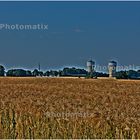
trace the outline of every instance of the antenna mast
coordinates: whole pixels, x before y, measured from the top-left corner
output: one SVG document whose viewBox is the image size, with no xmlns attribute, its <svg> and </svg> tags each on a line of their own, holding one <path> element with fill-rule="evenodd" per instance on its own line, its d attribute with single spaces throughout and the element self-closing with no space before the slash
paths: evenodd
<svg viewBox="0 0 140 140">
<path fill-rule="evenodd" d="M 38 68 L 40 72 L 40 63 L 39 61 Z"/>
</svg>

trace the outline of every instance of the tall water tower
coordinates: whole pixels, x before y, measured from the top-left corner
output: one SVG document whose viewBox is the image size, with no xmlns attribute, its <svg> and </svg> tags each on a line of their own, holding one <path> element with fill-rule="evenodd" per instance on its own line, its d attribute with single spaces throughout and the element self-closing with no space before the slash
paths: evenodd
<svg viewBox="0 0 140 140">
<path fill-rule="evenodd" d="M 95 63 L 94 61 L 90 60 L 88 61 L 87 62 L 87 70 L 90 75 L 92 75 L 94 71 Z"/>
<path fill-rule="evenodd" d="M 116 72 L 117 62 L 113 61 L 111 61 L 108 63 L 109 77 L 111 78 L 116 77 Z"/>
</svg>

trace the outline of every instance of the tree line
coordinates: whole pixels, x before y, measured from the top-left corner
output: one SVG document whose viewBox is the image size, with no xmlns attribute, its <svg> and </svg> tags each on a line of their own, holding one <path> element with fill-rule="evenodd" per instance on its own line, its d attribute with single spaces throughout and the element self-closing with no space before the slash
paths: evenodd
<svg viewBox="0 0 140 140">
<path fill-rule="evenodd" d="M 6 72 L 5 73 L 5 69 L 4 66 L 0 65 L 0 76 L 5 76 L 20 77 L 29 77 L 44 76 L 53 77 L 62 76 L 66 76 L 85 77 L 89 74 L 88 73 L 85 69 L 76 68 L 74 67 L 70 68 L 66 67 L 62 69 L 64 70 L 50 70 L 45 72 L 41 71 L 37 70 L 39 69 L 34 69 L 33 71 L 21 69 L 11 69 Z M 103 76 L 107 77 L 109 75 L 102 73 L 96 72 L 97 73 L 95 75 L 99 76 Z"/>
<path fill-rule="evenodd" d="M 77 68 L 73 67 L 71 68 L 65 67 L 67 68 L 63 68 L 63 70 L 50 70 L 45 72 L 41 71 L 37 70 L 39 69 L 34 69 L 33 71 L 21 69 L 11 69 L 6 72 L 4 66 L 0 65 L 0 76 L 4 76 L 17 77 L 34 77 L 39 76 L 56 77 L 66 76 L 81 77 L 89 78 L 96 77 L 106 77 L 110 76 L 106 73 L 98 72 L 94 72 L 93 75 L 91 75 L 84 69 Z M 129 71 L 120 71 L 116 72 L 116 78 L 119 79 L 140 79 L 140 70 L 136 71 L 132 70 L 127 70 Z"/>
</svg>

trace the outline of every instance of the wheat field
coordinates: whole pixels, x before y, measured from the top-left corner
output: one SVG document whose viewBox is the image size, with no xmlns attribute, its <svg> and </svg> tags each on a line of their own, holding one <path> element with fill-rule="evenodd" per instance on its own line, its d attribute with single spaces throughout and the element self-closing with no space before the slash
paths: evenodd
<svg viewBox="0 0 140 140">
<path fill-rule="evenodd" d="M 65 138 L 63 139 L 72 138 L 74 139 L 79 138 L 83 139 L 86 138 L 90 138 L 94 139 L 101 138 L 108 139 L 112 138 L 121 139 L 125 138 L 128 139 L 135 138 L 140 138 L 140 81 L 131 80 L 127 80 L 91 79 L 83 79 L 79 78 L 75 79 L 59 78 L 0 78 L 0 138 L 7 139 L 5 138 L 16 139 L 25 138 L 32 139 L 36 138 L 36 139 Z"/>
</svg>

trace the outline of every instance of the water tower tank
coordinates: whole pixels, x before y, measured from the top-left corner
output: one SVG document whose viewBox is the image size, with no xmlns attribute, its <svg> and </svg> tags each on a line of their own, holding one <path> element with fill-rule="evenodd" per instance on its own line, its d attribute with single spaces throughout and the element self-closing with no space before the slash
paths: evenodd
<svg viewBox="0 0 140 140">
<path fill-rule="evenodd" d="M 113 61 L 111 61 L 108 63 L 109 77 L 115 77 L 116 76 L 116 72 L 117 62 Z"/>
<path fill-rule="evenodd" d="M 90 74 L 91 73 L 94 71 L 95 63 L 94 61 L 90 60 L 88 61 L 87 62 L 87 70 Z"/>
</svg>

